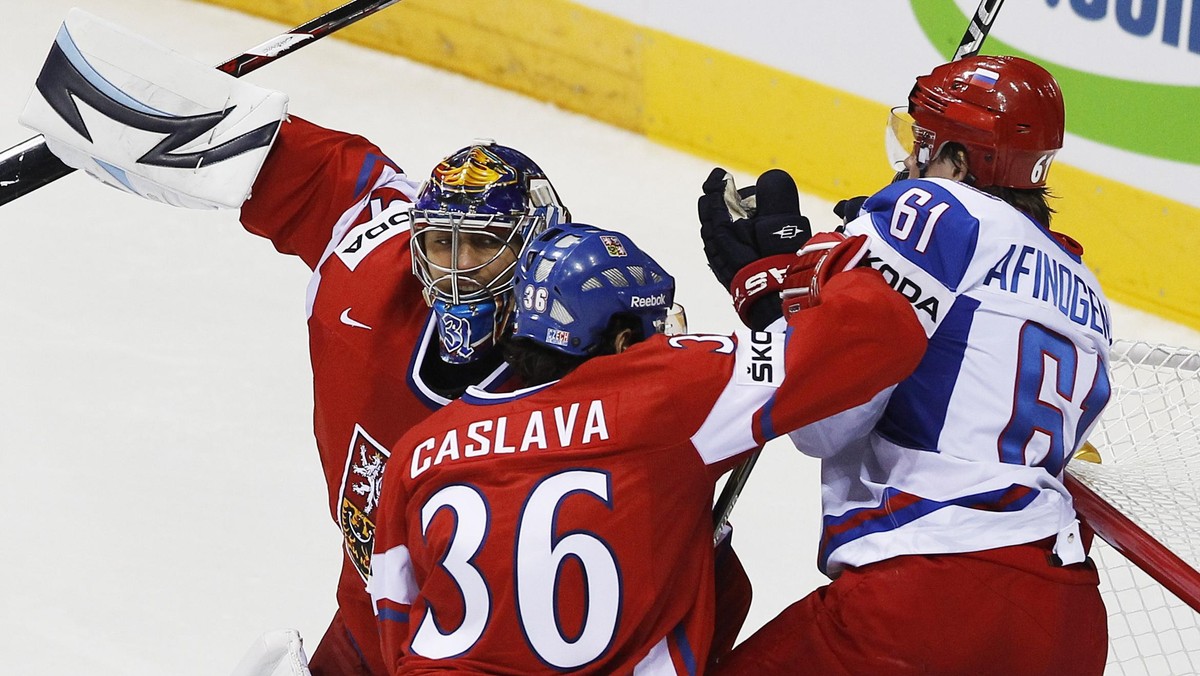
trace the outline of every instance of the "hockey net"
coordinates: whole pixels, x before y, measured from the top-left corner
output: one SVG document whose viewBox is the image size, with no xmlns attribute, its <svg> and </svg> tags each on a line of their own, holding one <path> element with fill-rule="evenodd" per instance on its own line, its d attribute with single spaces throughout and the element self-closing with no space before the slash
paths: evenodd
<svg viewBox="0 0 1200 676">
<path fill-rule="evenodd" d="M 1200 527 L 1200 353 L 1189 349 L 1118 340 L 1112 348 L 1112 398 L 1088 442 L 1102 457 L 1099 463 L 1087 461 L 1081 452 L 1068 466 L 1068 483 L 1081 516 L 1099 534 L 1091 554 L 1100 569 L 1101 587 L 1109 618 L 1109 651 L 1106 674 L 1200 674 Z"/>
</svg>

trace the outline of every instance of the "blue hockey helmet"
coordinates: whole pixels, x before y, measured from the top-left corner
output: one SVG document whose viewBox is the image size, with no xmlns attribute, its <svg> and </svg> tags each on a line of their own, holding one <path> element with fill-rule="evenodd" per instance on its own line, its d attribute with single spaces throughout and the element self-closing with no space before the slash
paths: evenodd
<svg viewBox="0 0 1200 676">
<path fill-rule="evenodd" d="M 413 234 L 412 244 L 413 270 L 424 285 L 424 298 L 437 314 L 442 358 L 451 363 L 469 362 L 492 346 L 505 332 L 512 308 L 511 295 L 515 265 L 524 243 L 551 225 L 570 218 L 542 169 L 520 151 L 483 139 L 452 154 L 434 168 L 409 213 Z"/>
<path fill-rule="evenodd" d="M 544 232 L 527 246 L 516 272 L 516 310 L 513 335 L 528 338 L 553 349 L 576 356 L 593 354 L 613 315 L 628 314 L 640 320 L 644 338 L 665 329 L 668 309 L 673 307 L 675 280 L 652 258 L 636 246 L 627 235 L 582 224 L 562 224 Z"/>
</svg>

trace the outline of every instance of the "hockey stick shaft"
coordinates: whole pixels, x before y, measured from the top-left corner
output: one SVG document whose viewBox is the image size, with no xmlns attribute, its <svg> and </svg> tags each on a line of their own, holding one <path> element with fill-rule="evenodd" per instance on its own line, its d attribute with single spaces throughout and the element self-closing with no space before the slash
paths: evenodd
<svg viewBox="0 0 1200 676">
<path fill-rule="evenodd" d="M 951 60 L 956 61 L 978 54 L 1004 1 L 1002 0 L 981 0 L 976 12 L 971 18 L 965 33 Z"/>
<path fill-rule="evenodd" d="M 1004 1 L 1002 0 L 981 0 L 976 11 L 969 20 L 968 27 L 951 61 L 956 61 L 978 54 Z M 762 449 L 760 449 L 732 471 L 721 492 L 714 507 L 714 538 L 718 537 L 721 530 L 728 521 L 731 512 Z"/>
<path fill-rule="evenodd" d="M 730 514 L 761 452 L 761 448 L 756 450 L 744 461 L 732 470 L 714 507 L 713 515 L 714 527 L 714 546 L 718 541 L 721 531 L 729 519 Z"/>
<path fill-rule="evenodd" d="M 216 68 L 235 77 L 240 77 L 328 35 L 399 2 L 401 0 L 353 0 L 248 51 L 220 65 Z"/>
<path fill-rule="evenodd" d="M 217 66 L 219 70 L 235 77 L 241 77 L 362 19 L 399 2 L 401 0 L 352 0 Z M 72 173 L 74 169 L 64 164 L 49 151 L 42 136 L 36 136 L 0 153 L 0 205 L 3 205 Z"/>
</svg>

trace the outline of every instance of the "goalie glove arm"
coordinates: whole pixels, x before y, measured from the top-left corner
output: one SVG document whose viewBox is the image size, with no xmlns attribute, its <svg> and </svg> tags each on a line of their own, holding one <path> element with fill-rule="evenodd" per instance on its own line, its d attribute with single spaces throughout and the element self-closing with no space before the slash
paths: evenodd
<svg viewBox="0 0 1200 676">
<path fill-rule="evenodd" d="M 153 43 L 76 8 L 69 13 L 38 76 L 36 87 L 20 117 L 21 123 L 43 134 L 48 148 L 66 165 L 83 170 L 104 184 L 156 201 L 191 208 L 236 208 L 243 203 L 288 107 L 286 95 L 251 85 Z"/>
<path fill-rule="evenodd" d="M 293 115 L 281 127 L 279 136 L 256 179 L 250 197 L 241 208 L 241 222 L 249 232 L 268 238 L 280 252 L 300 256 L 311 269 L 315 269 L 329 245 L 334 227 L 351 208 L 367 199 L 380 183 L 385 170 L 402 177 L 400 170 L 375 144 L 360 136 L 328 129 Z M 409 200 L 412 196 L 393 190 L 381 191 L 378 197 L 381 203 L 395 199 Z M 400 188 L 416 190 L 410 181 L 399 181 Z"/>
<path fill-rule="evenodd" d="M 311 676 L 307 658 L 299 632 L 293 629 L 285 629 L 266 632 L 255 641 L 235 667 L 231 676 Z"/>
</svg>

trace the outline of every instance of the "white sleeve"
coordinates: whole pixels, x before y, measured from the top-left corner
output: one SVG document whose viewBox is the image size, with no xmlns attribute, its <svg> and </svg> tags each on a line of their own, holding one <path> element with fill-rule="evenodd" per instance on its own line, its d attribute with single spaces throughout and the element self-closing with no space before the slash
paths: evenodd
<svg viewBox="0 0 1200 676">
<path fill-rule="evenodd" d="M 867 437 L 881 418 L 891 394 L 896 387 L 892 386 L 880 392 L 868 402 L 857 407 L 846 410 L 792 431 L 788 435 L 795 447 L 803 453 L 812 457 L 827 458 L 837 454 L 844 449 Z"/>
<path fill-rule="evenodd" d="M 152 43 L 76 8 L 69 13 L 38 77 L 36 87 L 20 117 L 21 123 L 43 134 L 48 148 L 68 166 L 81 169 L 107 185 L 153 200 L 193 208 L 239 207 L 246 199 L 286 114 L 287 97 L 281 93 L 259 88 Z"/>
<path fill-rule="evenodd" d="M 714 464 L 760 445 L 755 440 L 753 424 L 754 414 L 772 398 L 785 376 L 785 358 L 786 334 L 779 332 L 755 332 L 738 330 L 733 374 L 703 423 L 690 440 L 706 464 Z"/>
</svg>

